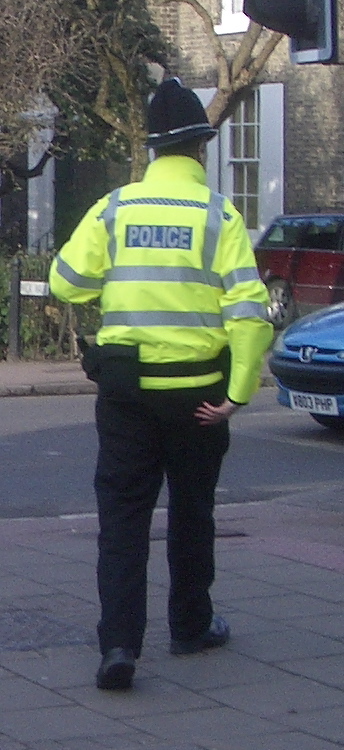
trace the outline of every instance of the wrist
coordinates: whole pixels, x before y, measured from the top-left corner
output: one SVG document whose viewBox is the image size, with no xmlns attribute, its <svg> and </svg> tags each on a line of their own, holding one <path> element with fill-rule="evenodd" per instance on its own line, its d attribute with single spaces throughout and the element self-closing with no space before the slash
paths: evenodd
<svg viewBox="0 0 344 750">
<path fill-rule="evenodd" d="M 232 415 L 240 409 L 240 404 L 238 404 L 227 398 L 227 410 L 228 416 L 231 416 Z"/>
<path fill-rule="evenodd" d="M 248 402 L 240 402 L 236 401 L 229 396 L 228 397 L 228 401 L 232 404 L 239 407 L 242 406 L 247 405 Z"/>
</svg>

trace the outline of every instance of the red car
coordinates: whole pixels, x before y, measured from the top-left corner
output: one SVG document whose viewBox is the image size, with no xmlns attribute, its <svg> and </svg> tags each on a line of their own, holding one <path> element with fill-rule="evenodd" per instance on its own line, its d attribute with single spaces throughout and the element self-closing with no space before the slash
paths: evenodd
<svg viewBox="0 0 344 750">
<path fill-rule="evenodd" d="M 276 217 L 265 233 L 261 237 L 255 247 L 255 252 L 259 273 L 269 289 L 271 300 L 270 317 L 276 329 L 283 329 L 298 316 L 344 300 L 344 213 L 334 213 L 300 215 L 285 215 Z"/>
</svg>

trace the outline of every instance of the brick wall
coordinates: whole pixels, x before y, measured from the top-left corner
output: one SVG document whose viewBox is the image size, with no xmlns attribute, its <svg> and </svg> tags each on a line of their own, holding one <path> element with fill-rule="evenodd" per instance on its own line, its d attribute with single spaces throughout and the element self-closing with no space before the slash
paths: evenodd
<svg viewBox="0 0 344 750">
<path fill-rule="evenodd" d="M 344 165 L 344 70 L 339 66 L 308 65 L 310 66 L 299 66 L 287 76 L 285 95 L 286 126 L 285 131 L 286 166 L 285 173 L 285 194 L 286 208 L 290 211 L 303 210 L 315 210 L 319 207 L 344 207 L 343 181 Z"/>
<path fill-rule="evenodd" d="M 215 74 L 216 67 L 214 54 L 206 36 L 203 23 L 195 11 L 188 4 L 181 2 L 172 2 L 162 6 L 157 5 L 153 0 L 147 0 L 147 5 L 150 10 L 152 17 L 162 31 L 167 41 L 172 45 L 171 70 L 182 78 L 184 84 L 194 87 L 200 85 L 211 86 L 216 81 Z M 211 13 L 214 22 L 220 22 L 222 0 L 203 0 L 203 4 Z"/>
<path fill-rule="evenodd" d="M 284 83 L 285 91 L 285 212 L 307 210 L 312 211 L 322 207 L 331 208 L 344 207 L 343 181 L 344 167 L 344 66 L 308 65 L 292 65 L 289 61 L 289 43 L 285 38 L 273 53 L 260 80 Z M 173 72 L 179 74 L 185 84 L 194 87 L 208 87 L 216 85 L 216 63 L 211 44 L 206 35 L 202 21 L 191 7 L 184 3 L 174 3 L 159 8 L 150 0 L 156 21 L 175 48 L 172 64 Z M 240 41 L 241 34 L 220 36 L 228 58 L 232 57 Z M 203 0 L 203 4 L 211 13 L 215 23 L 220 21 L 221 0 Z M 344 0 L 339 1 L 344 10 Z"/>
<path fill-rule="evenodd" d="M 172 2 L 166 5 L 160 5 L 152 0 L 147 0 L 147 7 L 150 12 L 152 20 L 161 30 L 164 37 L 170 46 L 170 57 L 169 61 L 170 69 L 172 74 L 177 74 L 179 69 L 179 51 L 177 41 L 179 23 L 178 14 L 179 12 L 178 3 Z"/>
</svg>

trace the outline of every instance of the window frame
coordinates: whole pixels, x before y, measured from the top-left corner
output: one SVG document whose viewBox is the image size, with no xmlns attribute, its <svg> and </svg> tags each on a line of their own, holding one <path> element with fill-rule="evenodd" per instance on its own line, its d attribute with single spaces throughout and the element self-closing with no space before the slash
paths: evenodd
<svg viewBox="0 0 344 750">
<path fill-rule="evenodd" d="M 236 111 L 240 110 L 240 115 L 239 120 L 236 120 L 234 115 L 229 122 L 229 165 L 232 171 L 232 200 L 234 204 L 242 214 L 247 228 L 252 231 L 257 231 L 259 227 L 260 205 L 260 163 L 261 159 L 260 146 L 260 133 L 261 129 L 260 106 L 260 91 L 258 87 L 251 91 L 251 94 L 254 98 L 253 109 L 254 115 L 253 119 L 245 117 L 245 109 L 247 105 L 247 99 L 240 102 Z M 253 156 L 245 156 L 245 132 L 249 128 L 254 128 L 254 152 Z M 242 165 L 243 185 L 242 192 L 235 190 L 235 169 L 236 165 Z M 248 189 L 249 169 L 252 164 L 256 167 L 256 191 L 251 193 Z M 255 199 L 256 205 L 256 221 L 254 226 L 251 226 L 249 204 L 251 199 Z M 239 134 L 240 150 L 240 154 L 235 156 L 233 152 L 234 136 L 235 132 Z"/>
</svg>

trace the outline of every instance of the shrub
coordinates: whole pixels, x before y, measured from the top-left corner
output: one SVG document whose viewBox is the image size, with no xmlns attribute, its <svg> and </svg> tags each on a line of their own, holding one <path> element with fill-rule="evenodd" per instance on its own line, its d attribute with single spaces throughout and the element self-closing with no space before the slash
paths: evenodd
<svg viewBox="0 0 344 750">
<path fill-rule="evenodd" d="M 9 262 L 4 258 L 0 256 L 0 360 L 5 358 L 8 344 L 8 322 L 9 302 L 10 292 L 9 287 L 10 277 Z"/>
<path fill-rule="evenodd" d="M 20 324 L 21 356 L 26 359 L 73 358 L 77 355 L 76 342 L 76 330 L 82 331 L 83 335 L 94 336 L 100 324 L 99 301 L 76 307 L 59 302 L 52 294 L 46 296 L 20 296 Z M 8 343 L 9 292 L 11 273 L 11 264 L 13 259 L 0 257 L 0 358 L 6 358 Z M 55 253 L 43 253 L 35 256 L 19 254 L 22 280 L 38 280 L 47 282 L 50 266 Z"/>
</svg>

